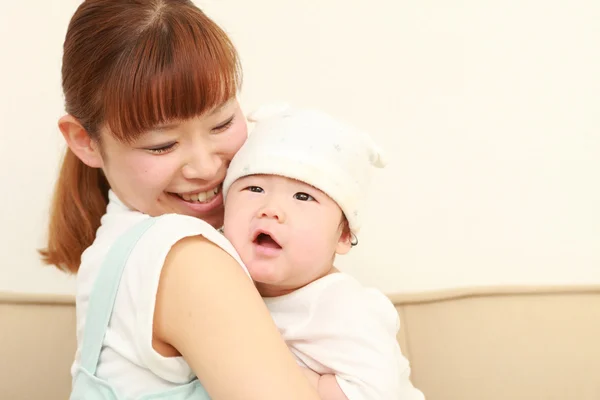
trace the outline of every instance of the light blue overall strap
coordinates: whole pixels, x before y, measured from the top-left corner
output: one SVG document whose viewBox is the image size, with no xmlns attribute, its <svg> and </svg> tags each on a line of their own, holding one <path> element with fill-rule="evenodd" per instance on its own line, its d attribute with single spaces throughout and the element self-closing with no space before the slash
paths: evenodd
<svg viewBox="0 0 600 400">
<path fill-rule="evenodd" d="M 81 353 L 81 366 L 91 374 L 95 375 L 104 338 L 112 313 L 123 270 L 131 252 L 144 233 L 156 222 L 156 218 L 147 218 L 131 228 L 116 240 L 110 249 L 101 267 L 92 289 L 87 310 Z"/>
</svg>

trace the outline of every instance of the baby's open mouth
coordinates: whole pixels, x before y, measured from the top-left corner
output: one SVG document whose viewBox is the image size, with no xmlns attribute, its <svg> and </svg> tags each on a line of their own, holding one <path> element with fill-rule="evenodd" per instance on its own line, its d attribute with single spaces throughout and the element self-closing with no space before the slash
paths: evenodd
<svg viewBox="0 0 600 400">
<path fill-rule="evenodd" d="M 253 242 L 260 246 L 266 247 L 268 248 L 281 249 L 281 246 L 269 235 L 265 233 L 259 233 Z"/>
</svg>

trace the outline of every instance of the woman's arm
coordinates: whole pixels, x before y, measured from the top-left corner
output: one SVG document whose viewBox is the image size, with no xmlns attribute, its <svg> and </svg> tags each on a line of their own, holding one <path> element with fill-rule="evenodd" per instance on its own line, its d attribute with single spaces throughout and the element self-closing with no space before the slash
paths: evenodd
<svg viewBox="0 0 600 400">
<path fill-rule="evenodd" d="M 318 395 L 304 376 L 281 337 L 262 300 L 246 273 L 232 257 L 216 245 L 201 236 L 196 236 L 183 239 L 173 246 L 165 261 L 161 274 L 156 301 L 154 320 L 154 336 L 156 340 L 172 346 L 184 357 L 213 400 L 319 400 Z"/>
</svg>

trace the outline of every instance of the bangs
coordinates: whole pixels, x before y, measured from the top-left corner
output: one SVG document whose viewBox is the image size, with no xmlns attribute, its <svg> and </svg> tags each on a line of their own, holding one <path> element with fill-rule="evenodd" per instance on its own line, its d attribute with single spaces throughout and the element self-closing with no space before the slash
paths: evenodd
<svg viewBox="0 0 600 400">
<path fill-rule="evenodd" d="M 193 15 L 187 14 L 170 15 L 166 13 L 159 16 L 144 29 L 128 49 L 120 55 L 102 91 L 104 119 L 113 136 L 122 142 L 131 142 L 145 132 L 159 125 L 198 116 L 219 106 L 235 96 L 241 84 L 241 69 L 237 52 L 227 35 L 213 22 L 197 9 Z"/>
</svg>

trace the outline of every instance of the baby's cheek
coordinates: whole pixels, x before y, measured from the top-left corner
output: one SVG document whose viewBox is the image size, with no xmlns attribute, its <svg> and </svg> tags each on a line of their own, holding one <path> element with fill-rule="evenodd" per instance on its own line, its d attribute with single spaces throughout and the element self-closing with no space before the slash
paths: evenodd
<svg viewBox="0 0 600 400">
<path fill-rule="evenodd" d="M 326 250 L 326 244 L 325 244 L 322 236 L 316 235 L 314 231 L 311 232 L 307 231 L 295 237 L 298 244 L 297 248 L 297 256 L 303 265 L 308 265 L 315 264 L 315 261 L 320 261 L 325 256 Z"/>
<path fill-rule="evenodd" d="M 237 240 L 234 234 L 234 227 L 232 224 L 232 219 L 227 217 L 227 213 L 226 216 L 224 220 L 223 229 L 224 236 L 231 242 L 234 246 L 235 247 Z"/>
<path fill-rule="evenodd" d="M 228 214 L 226 211 L 223 227 L 224 229 L 223 233 L 225 237 L 230 241 L 233 246 L 240 255 L 244 259 L 246 255 L 245 252 L 247 249 L 247 243 L 245 243 L 246 238 L 244 234 L 249 229 L 244 229 L 244 221 L 242 217 L 238 215 L 230 209 Z"/>
</svg>

